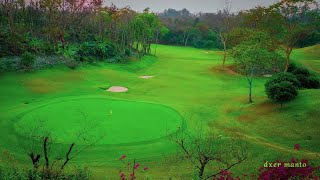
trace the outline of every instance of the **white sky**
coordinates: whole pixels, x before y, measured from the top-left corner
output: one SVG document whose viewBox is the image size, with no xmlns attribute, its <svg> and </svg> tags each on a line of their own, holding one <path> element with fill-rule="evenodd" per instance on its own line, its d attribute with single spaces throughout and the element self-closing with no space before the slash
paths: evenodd
<svg viewBox="0 0 320 180">
<path fill-rule="evenodd" d="M 109 5 L 112 3 L 120 7 L 123 7 L 128 5 L 133 9 L 139 11 L 143 11 L 146 7 L 150 7 L 152 12 L 161 12 L 166 9 L 173 8 L 179 10 L 185 8 L 194 13 L 201 12 L 199 11 L 206 12 L 216 12 L 221 9 L 225 6 L 225 0 L 104 0 L 105 4 Z M 232 5 L 232 11 L 235 12 L 242 10 L 249 9 L 259 5 L 266 6 L 278 1 L 279 0 L 230 0 Z"/>
</svg>

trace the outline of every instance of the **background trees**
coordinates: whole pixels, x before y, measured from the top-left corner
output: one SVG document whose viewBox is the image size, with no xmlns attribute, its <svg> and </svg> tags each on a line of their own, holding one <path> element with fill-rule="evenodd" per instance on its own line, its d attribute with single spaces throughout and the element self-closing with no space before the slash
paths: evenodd
<svg viewBox="0 0 320 180">
<path fill-rule="evenodd" d="M 136 54 L 140 57 L 150 53 L 150 44 L 156 42 L 159 34 L 158 31 L 162 26 L 156 15 L 148 11 L 141 13 L 137 13 L 128 7 L 118 8 L 114 5 L 102 7 L 102 1 L 97 0 L 85 1 L 81 0 L 69 1 L 38 0 L 25 3 L 24 1 L 12 0 L 7 1 L 1 1 L 0 12 L 0 24 L 2 31 L 0 33 L 0 56 L 19 56 L 26 51 L 38 55 L 68 55 L 68 58 L 76 61 L 87 61 L 104 60 L 112 58 L 111 62 L 117 62 L 117 59 L 126 59 L 126 57 Z"/>
</svg>

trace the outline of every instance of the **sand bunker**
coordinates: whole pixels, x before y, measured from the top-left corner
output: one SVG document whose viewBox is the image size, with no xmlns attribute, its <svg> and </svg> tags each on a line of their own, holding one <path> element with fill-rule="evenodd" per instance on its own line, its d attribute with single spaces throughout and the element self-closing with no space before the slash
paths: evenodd
<svg viewBox="0 0 320 180">
<path fill-rule="evenodd" d="M 149 79 L 155 77 L 153 76 L 139 76 L 139 78 L 144 79 Z"/>
<path fill-rule="evenodd" d="M 273 76 L 270 74 L 266 74 L 262 76 L 267 77 L 268 77 L 268 78 Z"/>
<path fill-rule="evenodd" d="M 128 88 L 119 86 L 113 86 L 108 89 L 107 90 L 107 91 L 112 92 L 124 92 L 128 91 Z"/>
</svg>

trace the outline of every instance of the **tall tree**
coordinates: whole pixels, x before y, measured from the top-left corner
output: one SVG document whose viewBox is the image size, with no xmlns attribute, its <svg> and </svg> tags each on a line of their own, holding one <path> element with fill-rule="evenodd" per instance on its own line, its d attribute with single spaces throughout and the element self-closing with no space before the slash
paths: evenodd
<svg viewBox="0 0 320 180">
<path fill-rule="evenodd" d="M 271 13 L 277 18 L 269 19 L 273 22 L 277 21 L 282 26 L 278 27 L 270 26 L 276 29 L 281 29 L 279 36 L 280 43 L 284 46 L 284 50 L 286 55 L 286 63 L 284 71 L 287 72 L 289 66 L 291 53 L 297 42 L 305 35 L 312 33 L 315 28 L 315 14 L 312 13 L 312 9 L 317 8 L 317 2 L 314 0 L 282 0 L 282 1 L 273 5 L 269 9 L 269 13 Z"/>
<path fill-rule="evenodd" d="M 223 53 L 222 66 L 224 69 L 227 56 L 227 41 L 228 43 L 230 33 L 232 29 L 232 24 L 233 15 L 231 12 L 231 1 L 227 0 L 225 2 L 225 6 L 222 12 L 223 12 L 220 26 L 218 29 L 219 38 L 223 46 Z"/>
<path fill-rule="evenodd" d="M 249 38 L 249 39 L 243 42 L 232 49 L 232 55 L 235 61 L 236 66 L 239 71 L 246 76 L 249 86 L 249 102 L 251 103 L 253 102 L 252 98 L 252 94 L 253 80 L 254 76 L 260 72 L 271 69 L 271 60 L 277 58 L 278 54 L 276 53 L 272 43 L 271 42 L 270 37 L 267 33 L 259 32 L 254 32 Z"/>
</svg>

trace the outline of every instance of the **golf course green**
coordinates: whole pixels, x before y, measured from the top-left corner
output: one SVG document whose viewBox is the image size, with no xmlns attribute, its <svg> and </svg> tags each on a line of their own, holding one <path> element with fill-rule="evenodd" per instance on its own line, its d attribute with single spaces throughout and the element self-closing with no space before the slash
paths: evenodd
<svg viewBox="0 0 320 180">
<path fill-rule="evenodd" d="M 194 169 L 193 165 L 187 160 L 176 159 L 177 155 L 177 145 L 165 137 L 180 130 L 198 134 L 204 133 L 208 130 L 213 131 L 215 135 L 223 137 L 236 136 L 242 137 L 248 144 L 248 150 L 249 158 L 239 165 L 232 168 L 233 174 L 254 173 L 264 164 L 264 160 L 271 162 L 277 159 L 289 160 L 293 157 L 308 159 L 311 163 L 319 164 L 320 146 L 319 140 L 320 94 L 319 89 L 308 89 L 300 90 L 296 99 L 285 104 L 283 108 L 268 99 L 265 93 L 264 85 L 269 77 L 255 77 L 253 83 L 253 104 L 248 103 L 248 82 L 246 78 L 232 70 L 232 59 L 227 59 L 226 69 L 221 68 L 222 52 L 217 50 L 206 50 L 187 47 L 157 45 L 157 56 L 146 56 L 138 61 L 133 61 L 127 64 L 117 64 L 99 63 L 94 65 L 84 64 L 74 70 L 61 66 L 26 73 L 20 72 L 8 72 L 0 74 L 0 152 L 7 150 L 11 152 L 18 161 L 27 167 L 31 167 L 30 159 L 19 146 L 19 137 L 23 136 L 41 120 L 57 144 L 70 144 L 81 130 L 89 127 L 88 137 L 103 137 L 102 139 L 70 161 L 70 165 L 87 166 L 94 175 L 94 179 L 119 179 L 119 170 L 122 166 L 118 159 L 125 154 L 128 160 L 136 159 L 136 161 L 149 168 L 147 172 L 139 174 L 139 178 L 164 179 L 175 177 L 182 179 L 187 179 L 192 176 Z M 313 48 L 295 49 L 292 56 L 293 61 L 310 69 L 319 76 L 320 66 L 319 45 Z M 129 88 L 127 92 L 118 93 L 108 92 L 100 87 L 121 86 Z M 293 147 L 296 143 L 301 145 L 300 151 L 295 151 Z M 208 170 L 216 171 L 215 166 L 208 166 Z M 140 76 L 155 76 L 148 79 L 141 79 Z M 76 148 L 84 145 L 75 143 Z"/>
<path fill-rule="evenodd" d="M 101 98 L 82 98 L 78 99 L 65 99 L 62 101 L 50 103 L 41 106 L 24 113 L 16 125 L 17 132 L 23 133 L 25 129 L 31 129 L 27 127 L 37 126 L 35 125 L 38 123 L 37 119 L 45 120 L 46 129 L 51 132 L 51 136 L 59 143 L 67 143 L 73 141 L 81 130 L 91 128 L 88 133 L 96 135 L 105 136 L 98 144 L 124 144 L 144 142 L 159 139 L 177 131 L 182 124 L 182 120 L 179 114 L 173 110 L 167 107 L 159 105 L 146 103 L 123 101 Z"/>
</svg>

